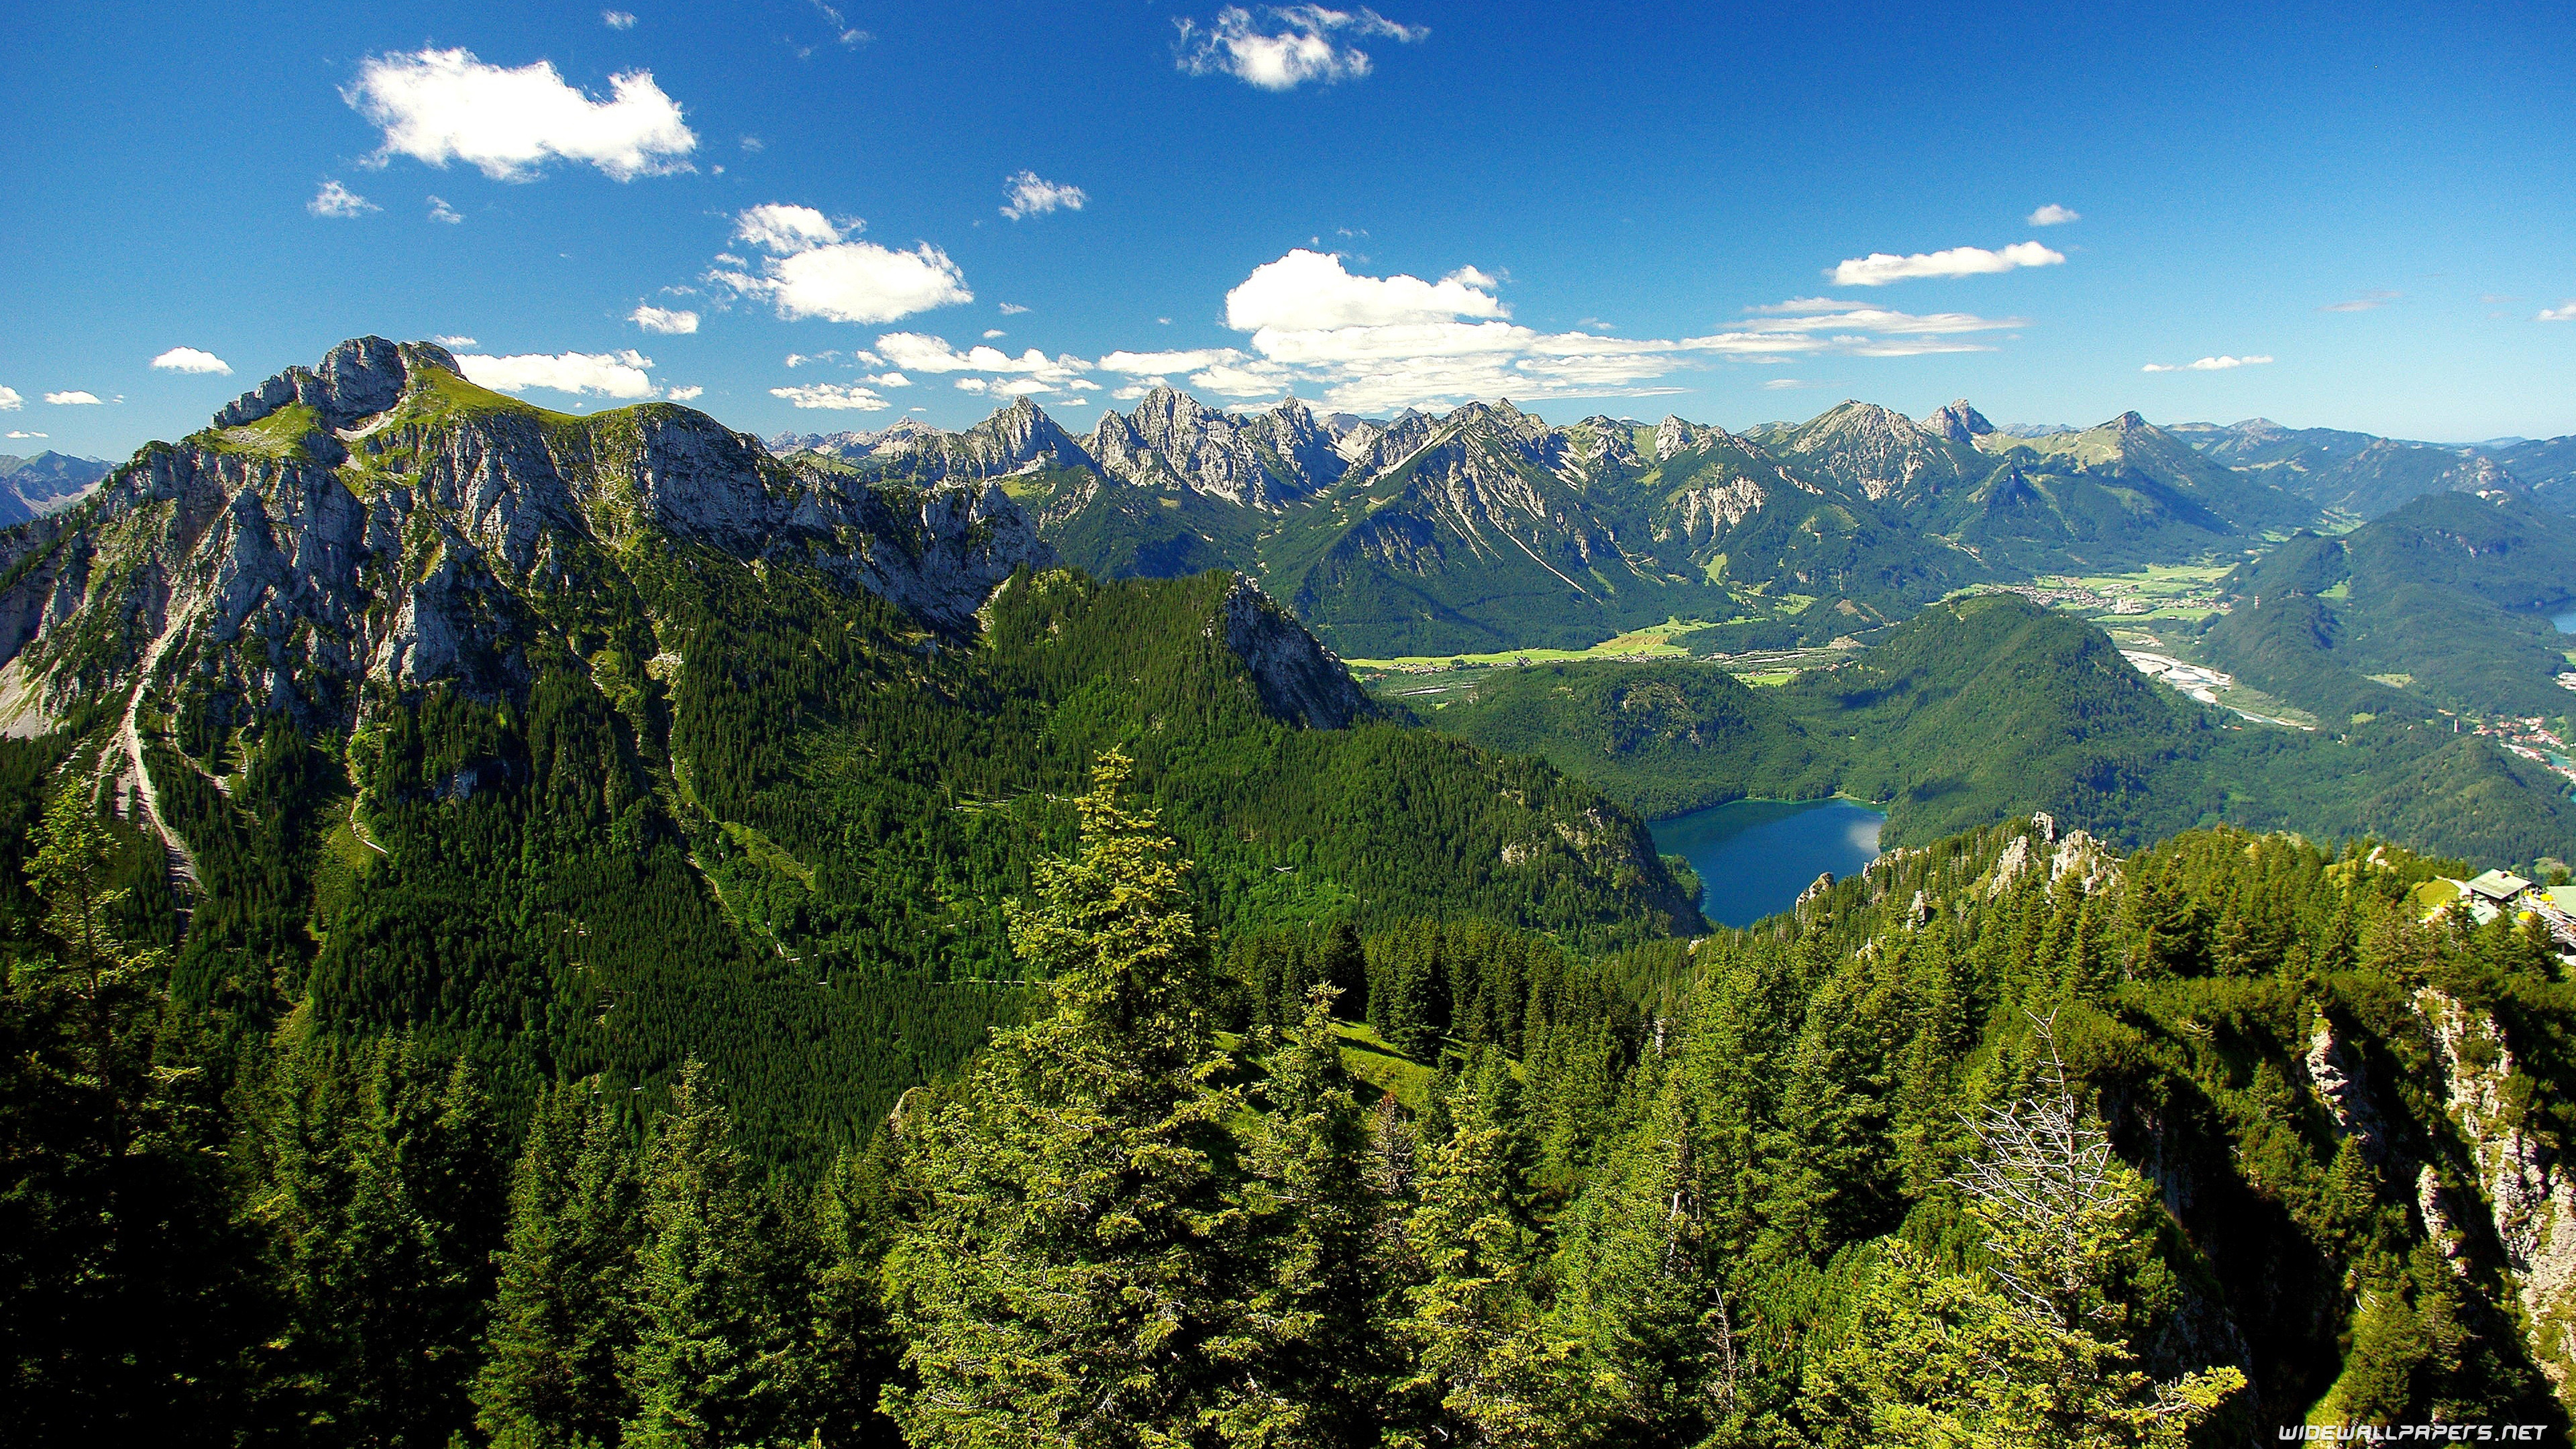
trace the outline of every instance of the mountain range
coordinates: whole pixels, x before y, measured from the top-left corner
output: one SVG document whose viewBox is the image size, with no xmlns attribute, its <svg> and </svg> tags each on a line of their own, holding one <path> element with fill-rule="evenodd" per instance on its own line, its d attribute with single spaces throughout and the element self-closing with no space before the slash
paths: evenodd
<svg viewBox="0 0 2576 1449">
<path fill-rule="evenodd" d="M 1180 576 L 1216 566 L 1246 572 L 1345 655 L 1379 657 L 1590 644 L 1625 629 L 1681 617 L 1713 624 L 1798 617 L 1815 642 L 1887 622 L 1965 585 L 2054 568 L 2090 572 L 2199 555 L 2319 518 L 2316 505 L 2257 476 L 2218 464 L 2132 412 L 2093 428 L 2023 439 L 1998 430 L 1964 401 L 1919 422 L 1879 406 L 1849 401 L 1801 425 L 1769 425 L 1740 434 L 1670 416 L 1656 424 L 1596 415 L 1558 427 L 1502 401 L 1377 421 L 1318 416 L 1293 399 L 1261 413 L 1229 413 L 1162 387 L 1077 438 L 1024 398 L 960 434 L 901 424 L 884 432 L 772 440 L 865 477 L 913 482 L 997 481 L 1033 513 L 1040 532 L 1067 560 L 1103 576 Z"/>
</svg>

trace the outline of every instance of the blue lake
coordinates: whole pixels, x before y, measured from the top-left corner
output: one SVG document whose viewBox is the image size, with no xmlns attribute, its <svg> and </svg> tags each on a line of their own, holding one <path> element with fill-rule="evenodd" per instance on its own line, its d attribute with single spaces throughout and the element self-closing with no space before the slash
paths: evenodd
<svg viewBox="0 0 2576 1449">
<path fill-rule="evenodd" d="M 1839 879 L 1859 871 L 1878 855 L 1884 814 L 1845 800 L 1790 802 L 1741 800 L 1650 823 L 1659 854 L 1684 856 L 1703 881 L 1702 912 L 1713 921 L 1737 928 L 1792 907 L 1798 895 L 1822 873 L 1831 872 Z"/>
</svg>

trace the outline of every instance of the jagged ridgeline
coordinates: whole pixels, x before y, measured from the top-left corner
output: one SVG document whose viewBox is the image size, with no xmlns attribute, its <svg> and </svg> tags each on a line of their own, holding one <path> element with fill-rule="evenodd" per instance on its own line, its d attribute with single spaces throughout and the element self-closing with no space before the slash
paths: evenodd
<svg viewBox="0 0 2576 1449">
<path fill-rule="evenodd" d="M 874 477 L 915 480 L 995 479 L 1033 510 L 1041 533 L 1070 560 L 1102 576 L 1177 576 L 1219 566 L 1249 573 L 1336 648 L 1355 658 L 1591 645 L 1622 630 L 1683 617 L 1819 643 L 1901 617 L 1963 585 L 2052 567 L 2093 571 L 2188 558 L 2318 516 L 2314 503 L 2210 460 L 2133 412 L 2093 429 L 2025 439 L 2000 433 L 1963 401 L 1918 422 L 1875 405 L 1847 401 L 1803 425 L 1767 425 L 1739 434 L 1669 416 L 1656 425 L 1598 415 L 1555 427 L 1505 402 L 1376 421 L 1315 413 L 1293 399 L 1260 413 L 1226 413 L 1163 387 L 1078 440 L 1025 398 L 957 435 L 906 423 L 874 434 L 782 435 L 775 445 Z"/>
<path fill-rule="evenodd" d="M 693 409 L 656 403 L 576 418 L 476 388 L 440 347 L 360 338 L 264 383 L 184 441 L 149 445 L 77 508 L 0 536 L 0 703 L 13 734 L 63 742 L 112 779 L 120 811 L 168 845 L 192 915 L 175 988 L 257 1022 L 299 1005 L 331 1030 L 413 1029 L 484 1059 L 505 1085 L 596 1072 L 650 1082 L 694 1051 L 730 1080 L 761 1150 L 786 1157 L 878 1117 L 895 1091 L 956 1060 L 1022 1001 L 1001 918 L 1035 858 L 1071 840 L 1070 795 L 1097 751 L 1123 745 L 1192 856 L 1205 919 L 1222 928 L 1462 911 L 1604 947 L 1699 924 L 1635 817 L 1536 762 L 1500 760 L 1385 718 L 1293 618 L 1236 575 L 1104 584 L 1064 570 L 1005 491 L 985 483 L 858 481 L 813 459 L 783 460 Z"/>
</svg>

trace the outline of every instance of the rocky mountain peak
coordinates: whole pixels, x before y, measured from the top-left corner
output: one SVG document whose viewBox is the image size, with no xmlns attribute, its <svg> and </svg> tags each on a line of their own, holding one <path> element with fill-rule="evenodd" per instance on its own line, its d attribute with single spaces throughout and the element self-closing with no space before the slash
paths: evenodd
<svg viewBox="0 0 2576 1449">
<path fill-rule="evenodd" d="M 445 347 L 426 342 L 396 343 L 370 334 L 335 345 L 317 368 L 290 366 L 216 413 L 212 421 L 217 428 L 240 426 L 259 420 L 294 402 L 313 408 L 325 428 L 337 430 L 390 409 L 402 398 L 415 368 L 430 367 L 461 376 L 459 363 Z"/>
<path fill-rule="evenodd" d="M 1920 421 L 1919 425 L 1926 432 L 1953 442 L 1973 446 L 1976 438 L 1995 432 L 1994 425 L 1963 398 L 1956 400 Z"/>
</svg>

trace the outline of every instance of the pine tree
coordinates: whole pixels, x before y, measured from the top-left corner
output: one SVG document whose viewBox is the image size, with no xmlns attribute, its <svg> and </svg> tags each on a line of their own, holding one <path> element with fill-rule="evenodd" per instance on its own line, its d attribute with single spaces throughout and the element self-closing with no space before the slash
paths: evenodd
<svg viewBox="0 0 2576 1449">
<path fill-rule="evenodd" d="M 1712 1423 L 1734 1407 L 1739 1353 L 1707 1196 L 1695 1147 L 1694 1103 L 1684 1081 L 1666 1077 L 1649 1118 L 1595 1177 L 1590 1187 L 1557 1224 L 1556 1296 L 1550 1324 L 1580 1345 L 1582 1390 L 1618 1428 L 1621 1442 L 1645 1445 L 1698 1443 Z"/>
<path fill-rule="evenodd" d="M 1419 1181 L 1420 1201 L 1406 1232 L 1426 1280 L 1407 1292 L 1408 1312 L 1395 1331 L 1413 1358 L 1403 1389 L 1435 1398 L 1448 1423 L 1441 1429 L 1474 1443 L 1504 1446 L 1565 1444 L 1580 1434 L 1566 1372 L 1573 1345 L 1544 1334 L 1532 1288 L 1539 1238 L 1528 1216 L 1530 1146 L 1519 1118 L 1516 1086 L 1508 1062 L 1496 1048 L 1481 1050 L 1452 1106 L 1451 1131 L 1424 1154 Z"/>
<path fill-rule="evenodd" d="M 641 1321 L 628 1384 L 636 1405 L 622 1441 L 633 1449 L 710 1449 L 797 1444 L 809 1438 L 813 1426 L 798 1422 L 805 1376 L 798 1355 L 797 1315 L 781 1302 L 780 1266 L 769 1252 L 775 1228 L 732 1136 L 730 1115 L 716 1098 L 703 1063 L 691 1061 L 673 1087 L 670 1107 L 656 1125 L 642 1182 L 644 1237 L 633 1293 Z"/>
<path fill-rule="evenodd" d="M 906 1167 L 923 1210 L 902 1232 L 885 1265 L 886 1286 L 915 1383 L 888 1388 L 887 1405 L 913 1445 L 1154 1446 L 1193 1443 L 1261 1345 L 1242 1328 L 1243 1212 L 1227 1193 L 1222 1166 L 1235 1152 L 1225 1123 L 1241 1107 L 1241 1093 L 1215 1084 L 1223 1064 L 1203 1011 L 1209 962 L 1173 843 L 1122 798 L 1132 766 L 1116 752 L 1102 757 L 1082 798 L 1079 853 L 1037 871 L 1041 903 L 1012 912 L 1012 946 L 1029 968 L 1051 980 L 1054 1015 L 1002 1035 L 954 1099 L 905 1131 Z"/>
<path fill-rule="evenodd" d="M 473 1420 L 468 1390 L 481 1355 L 495 1250 L 500 1246 L 503 1197 L 496 1155 L 498 1128 L 471 1069 L 406 1038 L 388 1038 L 341 1060 L 333 1044 L 309 1039 L 294 1045 L 279 1077 L 282 1095 L 270 1133 L 270 1184 L 259 1211 L 278 1234 L 292 1321 L 282 1338 L 275 1407 L 296 1434 L 324 1444 L 440 1446 Z"/>
<path fill-rule="evenodd" d="M 1369 1184 L 1373 1143 L 1331 1030 L 1336 990 L 1323 984 L 1311 989 L 1303 1018 L 1267 1057 L 1267 1075 L 1260 1092 L 1264 1114 L 1252 1134 L 1247 1202 L 1251 1253 L 1258 1277 L 1250 1292 L 1246 1330 L 1264 1345 L 1217 1421 L 1227 1443 L 1239 1445 L 1350 1445 L 1376 1443 L 1387 1353 L 1372 1323 L 1371 1251 L 1378 1206 Z"/>
<path fill-rule="evenodd" d="M 72 766 L 33 829 L 29 880 L 44 902 L 45 939 L 10 961 L 0 1008 L 0 1443 L 228 1443 L 242 1413 L 248 1348 L 275 1325 L 257 1279 L 257 1242 L 235 1215 L 222 1151 L 232 1116 L 198 1025 L 170 1008 L 164 958 L 128 937 L 129 889 L 115 885 L 125 844 L 100 816 L 97 783 Z"/>
<path fill-rule="evenodd" d="M 570 1083 L 551 1092 L 539 1106 L 514 1177 L 508 1241 L 500 1265 L 488 1358 L 475 1386 L 478 1425 L 498 1449 L 565 1449 L 614 1443 L 634 1407 L 619 1375 L 636 1339 L 637 1320 L 631 1295 L 641 1234 L 640 1194 L 623 1124 L 593 1083 Z"/>
</svg>

